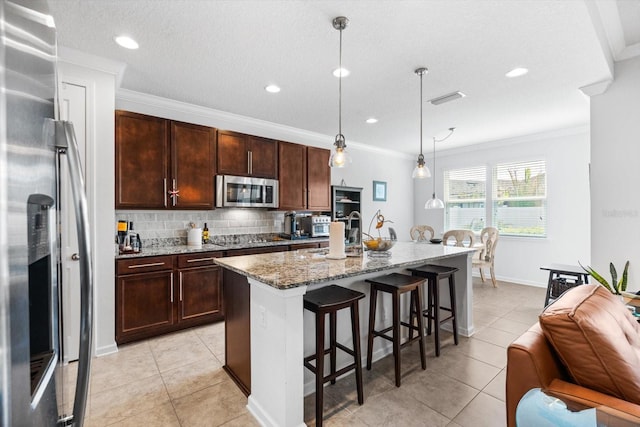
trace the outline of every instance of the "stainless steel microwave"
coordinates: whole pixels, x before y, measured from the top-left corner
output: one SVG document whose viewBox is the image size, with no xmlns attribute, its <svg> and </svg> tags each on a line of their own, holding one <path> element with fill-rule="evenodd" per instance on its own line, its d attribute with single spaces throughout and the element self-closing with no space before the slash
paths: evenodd
<svg viewBox="0 0 640 427">
<path fill-rule="evenodd" d="M 275 208 L 279 208 L 278 197 L 278 181 L 272 179 L 245 177 L 225 175 L 218 175 L 216 178 L 216 207 L 254 207 Z"/>
</svg>

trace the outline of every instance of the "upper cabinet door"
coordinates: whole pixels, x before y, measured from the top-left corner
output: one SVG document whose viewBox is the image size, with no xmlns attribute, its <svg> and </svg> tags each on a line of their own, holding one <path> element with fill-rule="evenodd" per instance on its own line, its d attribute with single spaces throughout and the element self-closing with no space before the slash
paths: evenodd
<svg viewBox="0 0 640 427">
<path fill-rule="evenodd" d="M 269 139 L 256 137 L 252 136 L 248 136 L 249 144 L 249 156 L 250 174 L 251 176 L 276 179 L 278 171 L 278 162 L 277 141 Z"/>
<path fill-rule="evenodd" d="M 135 113 L 123 111 L 116 111 L 115 124 L 115 174 L 116 196 L 115 209 L 128 209 L 137 208 L 160 209 L 165 208 L 168 203 L 167 193 L 169 168 L 168 164 L 169 154 L 168 141 L 169 125 L 167 120 Z"/>
<path fill-rule="evenodd" d="M 249 176 L 249 156 L 248 141 L 246 135 L 234 132 L 222 130 L 218 132 L 217 159 L 217 173 L 223 175 L 230 175 Z"/>
<path fill-rule="evenodd" d="M 218 131 L 217 166 L 217 173 L 227 175 L 250 176 L 276 179 L 278 170 L 277 167 L 277 141 L 229 131 Z"/>
<path fill-rule="evenodd" d="M 302 145 L 279 141 L 278 145 L 279 159 L 278 165 L 279 173 L 279 210 L 300 210 L 306 209 L 306 147 Z"/>
<path fill-rule="evenodd" d="M 328 164 L 330 156 L 330 150 L 313 147 L 307 147 L 307 209 L 317 211 L 327 211 L 331 210 L 331 193 L 330 189 L 331 181 L 331 170 Z"/>
<path fill-rule="evenodd" d="M 209 127 L 171 121 L 171 160 L 172 176 L 169 188 L 175 195 L 169 198 L 172 208 L 183 209 L 214 209 L 215 152 L 216 130 Z"/>
</svg>

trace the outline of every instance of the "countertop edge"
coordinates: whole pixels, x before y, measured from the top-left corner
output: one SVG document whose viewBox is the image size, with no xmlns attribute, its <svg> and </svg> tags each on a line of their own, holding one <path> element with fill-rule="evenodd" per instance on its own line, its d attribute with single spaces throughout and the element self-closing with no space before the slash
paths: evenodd
<svg viewBox="0 0 640 427">
<path fill-rule="evenodd" d="M 361 271 L 332 275 L 320 279 L 314 280 L 299 281 L 283 284 L 279 284 L 273 280 L 254 274 L 240 268 L 225 263 L 224 258 L 213 260 L 217 265 L 244 276 L 260 282 L 279 290 L 284 290 L 302 286 L 307 286 L 315 284 L 324 283 L 328 281 L 354 277 L 371 273 L 402 268 L 421 264 L 430 261 L 434 261 L 459 256 L 464 253 L 475 253 L 475 249 L 463 248 L 458 248 L 461 250 L 457 253 L 445 254 L 416 260 L 401 262 L 394 264 L 382 264 L 378 266 L 367 268 Z M 247 257 L 255 255 L 244 255 Z M 309 251 L 314 251 L 314 249 L 309 249 Z"/>
</svg>

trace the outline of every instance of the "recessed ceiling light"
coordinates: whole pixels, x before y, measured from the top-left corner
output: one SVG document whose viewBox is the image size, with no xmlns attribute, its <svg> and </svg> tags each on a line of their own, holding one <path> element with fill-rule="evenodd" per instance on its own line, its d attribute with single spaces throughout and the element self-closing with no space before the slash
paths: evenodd
<svg viewBox="0 0 640 427">
<path fill-rule="evenodd" d="M 116 36 L 118 37 L 114 37 L 114 40 L 121 46 L 128 49 L 138 49 L 139 46 L 137 42 L 131 38 L 127 36 Z"/>
<path fill-rule="evenodd" d="M 366 119 L 366 123 L 371 124 L 377 123 L 378 121 L 379 120 L 373 117 L 370 118 Z"/>
<path fill-rule="evenodd" d="M 506 77 L 511 78 L 522 76 L 528 73 L 529 70 L 526 68 L 522 68 L 518 67 L 520 68 L 515 68 L 505 74 Z"/>
<path fill-rule="evenodd" d="M 350 73 L 350 71 L 344 68 L 338 68 L 333 71 L 333 75 L 336 77 L 345 77 L 349 75 Z"/>
<path fill-rule="evenodd" d="M 270 93 L 276 93 L 280 92 L 281 88 L 276 85 L 275 85 L 272 84 L 265 87 L 265 90 Z"/>
</svg>

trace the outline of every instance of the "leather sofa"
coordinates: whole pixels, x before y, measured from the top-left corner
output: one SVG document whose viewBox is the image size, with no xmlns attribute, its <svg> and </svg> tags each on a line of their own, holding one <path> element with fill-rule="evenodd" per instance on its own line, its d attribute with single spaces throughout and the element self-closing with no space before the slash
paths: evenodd
<svg viewBox="0 0 640 427">
<path fill-rule="evenodd" d="M 636 423 L 640 422 L 640 405 L 633 391 L 638 381 L 634 374 L 639 354 L 636 335 L 640 336 L 640 328 L 623 304 L 605 291 L 595 288 L 599 285 L 582 285 L 572 289 L 546 308 L 540 317 L 540 321 L 519 337 L 507 348 L 506 392 L 507 426 L 516 426 L 516 408 L 523 395 L 531 389 L 538 388 L 569 403 L 576 402 L 579 408 L 596 407 L 601 411 Z M 603 387 L 597 382 L 602 378 L 598 370 L 608 371 L 610 367 L 620 365 L 616 359 L 621 353 L 625 360 L 631 360 L 630 372 L 617 373 L 626 380 L 631 378 L 633 398 L 622 398 L 602 391 L 609 391 L 607 381 L 621 382 L 609 372 L 605 372 L 606 378 L 602 379 Z M 621 336 L 616 328 L 603 334 L 605 340 L 618 340 L 605 344 L 598 342 L 602 337 L 591 338 L 588 327 L 606 329 L 616 322 L 622 325 L 613 325 L 626 331 Z M 563 329 L 548 328 L 544 322 L 558 320 L 551 316 L 563 316 Z M 557 343 L 564 333 L 565 342 L 575 341 L 575 347 L 569 346 L 569 353 L 556 350 L 563 345 Z M 579 372 L 570 364 L 579 365 L 583 360 L 588 363 L 580 368 L 584 372 Z M 584 347 L 595 342 L 595 350 Z M 588 387 L 583 383 L 596 380 L 596 384 L 590 383 Z M 580 288 L 572 295 L 565 297 L 569 292 Z M 592 361 L 601 359 L 602 365 Z M 580 341 L 586 332 L 586 341 Z M 589 379 L 585 381 L 583 376 L 585 372 Z M 568 318 L 570 327 L 565 326 Z M 593 304 L 584 303 L 590 299 Z M 571 327 L 577 330 L 567 332 Z"/>
</svg>

